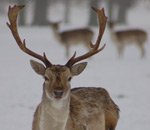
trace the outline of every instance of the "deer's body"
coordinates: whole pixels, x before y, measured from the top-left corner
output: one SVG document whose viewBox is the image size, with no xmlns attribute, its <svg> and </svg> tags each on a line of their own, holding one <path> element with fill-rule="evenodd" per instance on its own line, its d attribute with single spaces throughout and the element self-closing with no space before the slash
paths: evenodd
<svg viewBox="0 0 150 130">
<path fill-rule="evenodd" d="M 26 47 L 25 40 L 22 42 L 18 33 L 17 26 L 17 20 L 18 12 L 25 6 L 15 6 L 13 7 L 9 7 L 8 16 L 10 23 L 11 24 L 7 23 L 7 24 L 11 31 L 17 43 L 21 50 L 30 55 L 42 61 L 44 65 L 35 61 L 31 60 L 31 65 L 34 71 L 38 74 L 44 77 L 45 80 L 43 86 L 43 94 L 41 102 L 37 108 L 34 117 L 32 128 L 32 130 L 115 130 L 119 116 L 119 110 L 117 106 L 113 101 L 106 90 L 102 88 L 97 88 L 93 87 L 87 88 L 88 87 L 83 87 L 71 89 L 71 77 L 79 75 L 85 68 L 88 62 L 84 62 L 76 64 L 76 63 L 96 54 L 103 50 L 105 46 L 105 44 L 99 49 L 100 42 L 104 32 L 107 19 L 104 12 L 104 9 L 100 10 L 93 8 L 98 15 L 100 27 L 99 30 L 99 34 L 96 43 L 94 44 L 91 43 L 91 50 L 83 55 L 76 57 L 76 53 L 71 57 L 65 65 L 55 65 L 50 62 L 47 58 L 44 52 L 43 56 L 36 53 L 32 51 Z"/>
<path fill-rule="evenodd" d="M 90 87 L 92 88 L 76 88 L 71 90 L 70 96 L 63 101 L 63 103 L 59 104 L 59 103 L 55 106 L 51 106 L 51 101 L 47 102 L 48 103 L 42 101 L 37 110 L 36 111 L 34 121 L 33 130 L 54 130 L 52 129 L 59 130 L 110 130 L 115 130 L 115 127 L 117 123 L 119 116 L 118 110 L 119 112 L 119 110 L 116 104 L 113 102 L 108 93 L 104 88 L 96 88 Z M 50 115 L 51 119 L 46 115 Z M 57 105 L 60 105 L 58 110 Z M 67 102 L 70 101 L 70 103 Z M 42 95 L 45 96 L 47 95 Z M 37 119 L 38 116 L 38 121 Z"/>
<path fill-rule="evenodd" d="M 59 23 L 54 23 L 50 22 L 50 26 L 51 25 L 54 36 L 57 41 L 66 47 L 66 54 L 67 58 L 69 55 L 69 51 L 71 46 L 79 44 L 83 44 L 89 51 L 90 48 L 90 41 L 92 41 L 94 33 L 93 32 L 93 31 L 87 28 L 76 29 L 60 32 L 59 31 Z"/>
<path fill-rule="evenodd" d="M 124 48 L 129 45 L 133 44 L 137 46 L 140 49 L 141 53 L 141 57 L 142 59 L 145 55 L 145 50 L 144 45 L 147 40 L 147 33 L 145 31 L 138 29 L 125 30 L 115 31 L 114 27 L 114 23 L 109 23 L 110 34 L 113 41 L 117 47 L 119 55 L 119 57 L 122 57 L 123 56 Z"/>
</svg>

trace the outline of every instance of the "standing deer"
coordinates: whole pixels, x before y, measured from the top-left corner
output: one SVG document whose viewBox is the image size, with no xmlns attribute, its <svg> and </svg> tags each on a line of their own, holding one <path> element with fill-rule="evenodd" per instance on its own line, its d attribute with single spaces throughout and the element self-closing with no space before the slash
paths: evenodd
<svg viewBox="0 0 150 130">
<path fill-rule="evenodd" d="M 13 7 L 9 7 L 8 16 L 10 23 L 11 24 L 7 23 L 7 24 L 11 31 L 17 43 L 21 50 L 30 55 L 42 61 L 45 65 L 32 60 L 30 62 L 33 69 L 36 73 L 43 76 L 45 80 L 43 86 L 43 94 L 41 102 L 37 108 L 34 117 L 32 128 L 32 130 L 115 130 L 119 116 L 119 110 L 118 106 L 114 103 L 109 94 L 104 88 L 88 87 L 80 87 L 72 89 L 70 83 L 72 77 L 80 74 L 85 68 L 87 64 L 86 62 L 76 64 L 76 63 L 96 54 L 103 50 L 105 46 L 105 44 L 100 49 L 99 46 L 105 29 L 107 18 L 104 13 L 104 9 L 100 10 L 93 8 L 98 15 L 99 21 L 99 34 L 96 43 L 94 44 L 91 43 L 91 50 L 83 55 L 76 57 L 76 53 L 71 57 L 65 65 L 55 65 L 50 62 L 47 58 L 44 52 L 43 56 L 36 53 L 32 51 L 26 47 L 25 41 L 24 39 L 23 43 L 18 33 L 17 26 L 17 20 L 18 12 L 25 6 L 15 6 Z"/>
<path fill-rule="evenodd" d="M 138 29 L 124 30 L 116 31 L 114 30 L 115 24 L 114 22 L 109 22 L 108 25 L 109 25 L 110 33 L 112 40 L 115 44 L 117 47 L 119 55 L 119 58 L 123 57 L 123 54 L 125 46 L 129 45 L 134 44 L 140 49 L 141 53 L 141 57 L 142 59 L 145 55 L 145 51 L 144 44 L 146 42 L 147 38 L 147 33 L 145 31 Z"/>
<path fill-rule="evenodd" d="M 53 33 L 56 40 L 66 47 L 66 56 L 69 57 L 70 46 L 79 44 L 83 44 L 89 51 L 90 49 L 90 43 L 88 42 L 92 41 L 93 37 L 93 31 L 88 28 L 77 29 L 71 30 L 60 32 L 59 31 L 59 26 L 60 22 L 49 22 L 52 28 Z"/>
</svg>

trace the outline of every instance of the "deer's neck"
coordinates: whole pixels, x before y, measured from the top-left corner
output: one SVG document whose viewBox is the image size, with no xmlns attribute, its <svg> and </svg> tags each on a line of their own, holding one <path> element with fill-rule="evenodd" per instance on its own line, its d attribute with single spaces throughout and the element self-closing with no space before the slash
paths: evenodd
<svg viewBox="0 0 150 130">
<path fill-rule="evenodd" d="M 116 33 L 114 29 L 114 27 L 109 29 L 110 31 L 110 35 L 113 42 L 118 42 Z"/>
<path fill-rule="evenodd" d="M 69 117 L 70 101 L 70 97 L 69 95 L 67 96 L 63 99 L 55 99 L 51 100 L 53 99 L 47 99 L 49 98 L 45 95 L 44 95 L 42 100 L 43 100 L 41 104 L 42 104 L 41 107 L 41 113 L 40 117 L 41 115 L 40 122 L 40 130 L 65 130 L 66 125 Z"/>
<path fill-rule="evenodd" d="M 54 36 L 57 41 L 61 42 L 61 34 L 58 29 L 52 27 L 53 33 Z"/>
</svg>

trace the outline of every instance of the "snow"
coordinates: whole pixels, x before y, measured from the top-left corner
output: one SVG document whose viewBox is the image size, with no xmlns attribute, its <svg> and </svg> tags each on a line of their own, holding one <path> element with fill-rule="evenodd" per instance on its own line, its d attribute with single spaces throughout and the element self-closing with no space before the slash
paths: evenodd
<svg viewBox="0 0 150 130">
<path fill-rule="evenodd" d="M 73 78 L 72 83 L 72 87 L 83 86 L 92 86 L 103 87 L 107 89 L 113 99 L 120 109 L 120 118 L 116 130 L 137 130 L 150 129 L 150 101 L 149 103 L 150 96 L 149 91 L 150 93 L 150 44 L 148 39 L 146 46 L 146 59 L 140 59 L 140 51 L 134 46 L 128 46 L 125 50 L 124 58 L 119 60 L 117 56 L 116 49 L 111 40 L 109 34 L 108 28 L 106 28 L 101 44 L 101 46 L 106 42 L 106 48 L 101 52 L 88 60 L 88 65 L 84 72 L 80 75 Z M 33 58 L 25 54 L 20 50 L 16 44 L 14 39 L 8 28 L 5 24 L 6 21 L 8 21 L 6 17 L 3 17 L 0 22 L 0 36 L 1 40 L 0 51 L 0 98 L 0 130 L 29 130 L 31 129 L 34 112 L 37 106 L 40 102 L 42 94 L 42 90 L 43 78 L 37 75 L 33 71 L 30 66 L 29 60 Z M 46 52 L 48 59 L 54 64 L 64 64 L 67 62 L 67 58 L 65 56 L 65 48 L 58 43 L 54 38 L 50 27 L 20 27 L 19 30 L 22 39 L 24 38 L 26 39 L 27 47 L 31 49 L 40 54 Z M 78 55 L 85 53 L 86 49 L 82 46 L 78 46 L 71 49 L 72 55 L 76 49 Z M 92 28 L 95 32 L 96 38 L 98 30 L 97 28 Z M 146 23 L 146 31 L 150 34 L 149 28 Z M 76 14 L 75 17 L 80 14 Z"/>
</svg>

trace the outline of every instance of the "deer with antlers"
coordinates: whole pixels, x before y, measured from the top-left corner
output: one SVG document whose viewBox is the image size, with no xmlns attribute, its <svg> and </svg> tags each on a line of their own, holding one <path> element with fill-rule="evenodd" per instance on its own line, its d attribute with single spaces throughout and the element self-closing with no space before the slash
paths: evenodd
<svg viewBox="0 0 150 130">
<path fill-rule="evenodd" d="M 50 21 L 49 23 L 52 29 L 53 33 L 54 36 L 56 40 L 60 43 L 65 46 L 66 50 L 66 57 L 69 57 L 70 47 L 74 45 L 81 44 L 83 44 L 87 50 L 88 50 L 92 49 L 90 47 L 89 41 L 92 41 L 94 33 L 93 32 L 91 29 L 87 28 L 74 29 L 61 32 L 59 32 L 59 26 L 60 22 L 52 22 Z"/>
<path fill-rule="evenodd" d="M 25 6 L 15 6 L 13 7 L 9 7 L 8 15 L 10 23 L 7 24 L 11 31 L 17 43 L 21 50 L 35 58 L 41 60 L 44 64 L 44 65 L 35 61 L 31 60 L 30 62 L 33 69 L 36 73 L 43 76 L 45 80 L 43 86 L 43 94 L 41 102 L 37 108 L 34 117 L 32 128 L 32 130 L 115 130 L 119 116 L 119 109 L 118 107 L 111 98 L 108 92 L 104 88 L 96 87 L 80 87 L 72 89 L 70 83 L 72 77 L 80 74 L 85 68 L 87 64 L 86 62 L 76 64 L 76 63 L 94 55 L 98 53 L 104 49 L 105 44 L 99 49 L 100 42 L 104 32 L 106 24 L 107 18 L 104 13 L 104 9 L 100 10 L 93 8 L 98 15 L 99 21 L 99 34 L 96 43 L 94 44 L 91 43 L 91 50 L 85 54 L 80 56 L 76 57 L 76 53 L 71 57 L 65 65 L 55 65 L 50 62 L 47 58 L 44 52 L 43 56 L 36 53 L 32 51 L 26 47 L 25 40 L 22 41 L 18 33 L 17 26 L 17 20 L 18 12 Z"/>
</svg>

